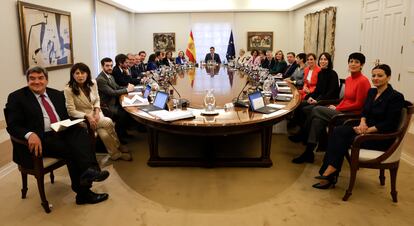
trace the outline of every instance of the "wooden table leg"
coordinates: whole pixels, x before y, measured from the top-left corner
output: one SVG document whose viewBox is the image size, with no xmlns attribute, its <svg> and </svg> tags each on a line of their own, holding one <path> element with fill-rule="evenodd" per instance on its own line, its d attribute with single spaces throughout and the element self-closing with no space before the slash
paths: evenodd
<svg viewBox="0 0 414 226">
<path fill-rule="evenodd" d="M 271 144 L 272 140 L 272 125 L 268 126 L 265 126 L 261 131 L 261 158 L 263 163 L 268 163 L 270 167 L 272 165 L 272 161 L 270 157 Z"/>
<path fill-rule="evenodd" d="M 156 161 L 160 159 L 158 151 L 158 131 L 152 128 L 147 127 L 148 135 L 148 141 L 149 147 L 150 157 L 148 161 L 148 165 L 152 165 L 151 164 L 152 161 Z"/>
</svg>

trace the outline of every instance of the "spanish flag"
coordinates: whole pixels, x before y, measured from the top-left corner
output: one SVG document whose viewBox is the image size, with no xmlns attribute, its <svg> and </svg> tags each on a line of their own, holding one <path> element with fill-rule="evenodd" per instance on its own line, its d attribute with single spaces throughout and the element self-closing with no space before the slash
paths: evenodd
<svg viewBox="0 0 414 226">
<path fill-rule="evenodd" d="M 186 54 L 189 59 L 189 61 L 193 62 L 194 64 L 196 61 L 196 51 L 194 41 L 193 35 L 191 30 L 190 32 L 190 36 L 188 41 L 188 45 L 186 50 Z"/>
</svg>

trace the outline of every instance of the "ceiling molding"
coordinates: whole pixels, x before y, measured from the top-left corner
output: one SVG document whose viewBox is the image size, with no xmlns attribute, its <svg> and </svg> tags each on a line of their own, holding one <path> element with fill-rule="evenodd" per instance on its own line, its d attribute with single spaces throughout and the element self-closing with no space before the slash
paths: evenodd
<svg viewBox="0 0 414 226">
<path fill-rule="evenodd" d="M 230 0 L 227 1 L 227 7 L 222 9 L 216 8 L 208 8 L 204 7 L 203 9 L 184 9 L 180 10 L 176 9 L 169 10 L 173 7 L 166 7 L 154 10 L 146 11 L 138 11 L 132 8 L 125 5 L 119 3 L 114 0 L 95 0 L 101 2 L 108 4 L 125 11 L 132 13 L 140 14 L 163 13 L 212 13 L 217 12 L 221 13 L 226 12 L 286 12 L 293 11 L 315 2 L 319 1 L 321 0 L 305 0 L 302 2 L 287 9 L 283 8 L 284 9 L 278 9 L 274 8 L 274 9 L 265 8 L 261 9 L 256 7 L 253 9 L 249 9 L 249 0 L 240 1 Z M 168 5 L 171 1 L 166 0 L 162 5 Z M 151 4 L 153 2 L 147 2 L 147 4 Z M 219 1 L 225 1 L 221 0 Z"/>
</svg>

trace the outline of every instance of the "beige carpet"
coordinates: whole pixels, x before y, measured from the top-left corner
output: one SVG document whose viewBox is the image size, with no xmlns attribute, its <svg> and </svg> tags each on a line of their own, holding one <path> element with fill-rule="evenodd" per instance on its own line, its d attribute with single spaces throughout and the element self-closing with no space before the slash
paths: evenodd
<svg viewBox="0 0 414 226">
<path fill-rule="evenodd" d="M 389 193 L 389 177 L 384 187 L 379 186 L 378 171 L 364 169 L 359 171 L 356 185 L 353 194 L 347 203 L 341 200 L 348 183 L 347 163 L 335 189 L 323 190 L 312 189 L 311 185 L 317 181 L 313 178 L 317 173 L 323 154 L 317 152 L 317 160 L 314 164 L 296 165 L 290 163 L 291 159 L 302 151 L 303 146 L 289 143 L 284 135 L 273 135 L 272 156 L 275 165 L 270 168 L 194 168 L 188 167 L 170 168 L 151 168 L 146 165 L 148 154 L 147 139 L 144 134 L 139 134 L 134 141 L 129 144 L 134 156 L 134 162 L 108 162 L 106 167 L 112 174 L 105 182 L 96 183 L 93 190 L 110 193 L 110 199 L 97 205 L 77 206 L 74 202 L 74 194 L 70 189 L 70 183 L 66 168 L 57 171 L 54 186 L 46 179 L 47 198 L 54 206 L 51 214 L 45 214 L 41 208 L 35 180 L 30 177 L 28 196 L 26 200 L 20 199 L 21 182 L 17 169 L 0 177 L 0 225 L 132 225 L 159 226 L 172 225 L 183 226 L 206 225 L 225 225 L 250 226 L 261 225 L 265 226 L 276 225 L 414 225 L 414 181 L 413 166 L 402 161 L 398 176 L 397 187 L 399 194 L 399 204 L 392 203 Z M 198 139 L 186 139 L 174 137 L 162 137 L 163 143 L 173 145 L 173 150 L 160 146 L 164 153 L 179 152 L 184 155 L 183 146 L 189 146 L 194 153 L 200 148 Z M 239 137 L 236 144 L 220 143 L 215 146 L 235 146 L 228 155 L 243 149 L 249 150 L 257 144 L 257 139 L 253 138 Z"/>
</svg>

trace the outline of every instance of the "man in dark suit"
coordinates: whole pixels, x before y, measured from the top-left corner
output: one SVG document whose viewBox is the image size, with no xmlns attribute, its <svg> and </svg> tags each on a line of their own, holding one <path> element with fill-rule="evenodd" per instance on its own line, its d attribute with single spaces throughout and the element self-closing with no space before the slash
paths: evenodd
<svg viewBox="0 0 414 226">
<path fill-rule="evenodd" d="M 17 163 L 26 166 L 32 167 L 31 155 L 57 157 L 65 159 L 66 161 L 72 184 L 72 189 L 77 193 L 76 198 L 76 204 L 97 203 L 106 200 L 109 195 L 105 193 L 99 194 L 91 191 L 92 182 L 105 180 L 109 176 L 109 172 L 100 170 L 93 150 L 86 129 L 80 126 L 74 125 L 61 132 L 54 132 L 51 128 L 50 124 L 69 118 L 65 104 L 65 100 L 63 92 L 53 89 L 47 88 L 48 80 L 48 74 L 46 70 L 40 67 L 33 67 L 26 72 L 27 86 L 15 91 L 8 96 L 6 107 L 7 112 L 9 112 L 7 119 L 7 131 L 13 136 L 20 139 L 26 139 L 28 143 L 28 147 L 23 145 L 15 145 L 13 151 L 13 160 Z"/>
<path fill-rule="evenodd" d="M 298 66 L 295 59 L 295 53 L 293 52 L 288 52 L 287 55 L 287 64 L 288 64 L 285 71 L 284 72 L 282 77 L 285 78 L 287 78 L 291 76 L 294 72 Z"/>
<path fill-rule="evenodd" d="M 144 77 L 144 73 L 142 73 L 142 68 L 140 68 L 141 61 L 139 60 L 141 59 L 139 55 L 138 54 L 134 54 L 136 55 L 133 55 L 133 64 L 130 68 L 131 76 L 133 79 L 137 79 L 141 82 L 139 83 L 143 82 L 140 80 Z"/>
<path fill-rule="evenodd" d="M 96 79 L 100 98 L 100 103 L 102 111 L 104 115 L 111 118 L 115 123 L 115 129 L 118 135 L 121 142 L 125 144 L 124 137 L 128 136 L 126 131 L 128 123 L 130 119 L 129 115 L 122 107 L 119 103 L 119 97 L 124 94 L 134 91 L 134 85 L 128 83 L 126 88 L 119 86 L 115 81 L 114 77 L 111 75 L 113 72 L 112 68 L 113 64 L 112 59 L 108 58 L 103 58 L 101 61 L 102 71 Z"/>
<path fill-rule="evenodd" d="M 132 77 L 129 70 L 129 61 L 128 57 L 124 54 L 118 54 L 115 58 L 116 65 L 115 66 L 112 71 L 112 74 L 115 80 L 115 81 L 119 86 L 126 87 L 130 84 L 136 85 L 140 84 L 140 80 Z"/>
<path fill-rule="evenodd" d="M 215 53 L 215 49 L 214 47 L 210 47 L 210 53 L 208 54 L 206 54 L 205 58 L 205 62 L 209 61 L 210 60 L 214 60 L 215 62 L 220 64 L 221 62 L 219 54 Z"/>
<path fill-rule="evenodd" d="M 138 54 L 140 61 L 139 65 L 138 63 L 138 68 L 140 73 L 145 72 L 147 71 L 146 64 L 145 65 L 146 52 L 144 51 L 140 51 Z"/>
<path fill-rule="evenodd" d="M 272 52 L 271 50 L 267 50 L 266 52 L 266 56 L 264 60 L 262 62 L 261 67 L 264 68 L 268 69 L 269 71 L 274 67 L 275 63 L 275 58 L 274 60 Z"/>
</svg>

